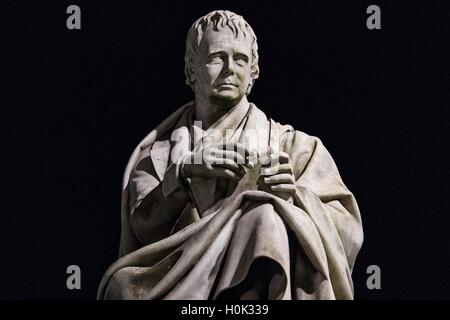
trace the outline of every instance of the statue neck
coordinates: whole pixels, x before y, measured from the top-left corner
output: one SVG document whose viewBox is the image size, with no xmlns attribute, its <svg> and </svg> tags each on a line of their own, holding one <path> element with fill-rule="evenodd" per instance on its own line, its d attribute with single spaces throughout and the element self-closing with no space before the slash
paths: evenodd
<svg viewBox="0 0 450 320">
<path fill-rule="evenodd" d="M 202 127 L 205 131 L 225 114 L 234 109 L 238 108 L 242 106 L 247 106 L 249 103 L 245 94 L 242 99 L 238 103 L 227 106 L 221 105 L 215 103 L 209 99 L 203 99 L 195 98 L 195 114 L 194 116 L 196 121 L 202 121 Z"/>
</svg>

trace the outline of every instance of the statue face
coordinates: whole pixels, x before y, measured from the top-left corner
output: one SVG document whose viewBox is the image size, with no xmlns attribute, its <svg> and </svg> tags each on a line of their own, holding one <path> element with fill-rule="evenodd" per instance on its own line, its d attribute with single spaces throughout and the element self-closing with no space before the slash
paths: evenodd
<svg viewBox="0 0 450 320">
<path fill-rule="evenodd" d="M 199 94 L 212 100 L 220 106 L 232 107 L 238 103 L 246 93 L 249 84 L 251 80 L 252 46 L 251 37 L 246 37 L 240 32 L 237 38 L 230 29 L 225 29 L 218 32 L 208 29 L 204 34 L 199 48 L 195 71 L 195 95 Z"/>
</svg>

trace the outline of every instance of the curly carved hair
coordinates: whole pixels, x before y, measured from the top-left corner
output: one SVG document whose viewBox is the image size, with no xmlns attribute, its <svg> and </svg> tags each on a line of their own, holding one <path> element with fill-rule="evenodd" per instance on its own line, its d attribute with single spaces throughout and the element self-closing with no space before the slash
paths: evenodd
<svg viewBox="0 0 450 320">
<path fill-rule="evenodd" d="M 255 33 L 248 23 L 244 20 L 242 16 L 236 14 L 230 11 L 220 10 L 213 11 L 198 19 L 190 28 L 187 35 L 185 57 L 185 68 L 186 84 L 190 86 L 193 90 L 194 86 L 193 73 L 193 61 L 202 40 L 204 32 L 210 27 L 215 31 L 220 31 L 225 28 L 229 28 L 233 32 L 236 38 L 241 32 L 245 37 L 250 36 L 252 39 L 252 63 L 251 67 L 252 71 L 252 80 L 246 93 L 249 94 L 254 82 L 259 77 L 259 70 L 258 59 L 259 61 L 257 39 Z"/>
</svg>

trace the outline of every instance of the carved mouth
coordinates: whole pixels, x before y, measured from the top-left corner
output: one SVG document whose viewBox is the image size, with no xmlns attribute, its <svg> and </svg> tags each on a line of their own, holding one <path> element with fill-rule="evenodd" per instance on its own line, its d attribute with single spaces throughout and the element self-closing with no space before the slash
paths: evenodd
<svg viewBox="0 0 450 320">
<path fill-rule="evenodd" d="M 216 86 L 230 86 L 237 87 L 237 85 L 230 83 L 221 83 Z"/>
</svg>

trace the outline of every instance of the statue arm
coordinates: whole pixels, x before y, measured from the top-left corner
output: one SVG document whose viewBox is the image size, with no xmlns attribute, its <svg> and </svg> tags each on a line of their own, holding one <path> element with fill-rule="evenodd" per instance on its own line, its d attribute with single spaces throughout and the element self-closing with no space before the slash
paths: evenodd
<svg viewBox="0 0 450 320">
<path fill-rule="evenodd" d="M 296 205 L 307 211 L 320 231 L 322 230 L 324 235 L 324 242 L 329 237 L 328 243 L 336 243 L 336 239 L 345 254 L 350 273 L 353 267 L 355 259 L 363 240 L 363 232 L 360 212 L 355 198 L 352 192 L 347 188 L 342 179 L 335 162 L 329 152 L 318 138 L 309 136 L 297 131 L 288 135 L 286 140 L 289 151 L 297 161 L 295 166 L 297 190 L 294 201 Z M 332 252 L 338 252 L 337 248 Z M 335 238 L 330 236 L 334 234 Z"/>
<path fill-rule="evenodd" d="M 186 189 L 180 176 L 180 162 L 175 164 L 171 164 L 165 173 L 163 180 L 139 201 L 133 206 L 130 219 L 131 228 L 140 242 L 145 245 L 158 241 L 170 235 L 172 229 L 181 213 L 188 203 L 190 199 Z"/>
</svg>

